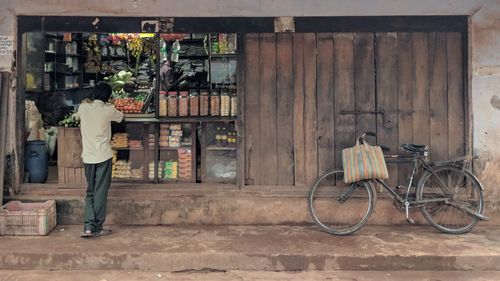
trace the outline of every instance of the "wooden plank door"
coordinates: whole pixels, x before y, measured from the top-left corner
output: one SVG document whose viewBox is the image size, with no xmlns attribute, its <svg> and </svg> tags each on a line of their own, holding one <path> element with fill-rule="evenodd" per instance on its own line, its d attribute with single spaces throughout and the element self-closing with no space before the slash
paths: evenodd
<svg viewBox="0 0 500 281">
<path fill-rule="evenodd" d="M 440 160 L 461 155 L 465 152 L 465 97 L 463 83 L 463 65 L 462 38 L 460 33 L 430 32 L 393 33 L 385 32 L 369 33 L 336 33 L 248 34 L 244 36 L 244 90 L 245 182 L 251 185 L 287 185 L 310 186 L 318 176 L 329 170 L 341 167 L 341 149 L 354 145 L 356 137 L 365 131 L 377 132 L 377 139 L 369 141 L 389 146 L 393 153 L 398 153 L 401 143 L 417 143 L 431 146 L 431 160 Z M 408 164 L 388 164 L 391 185 L 404 184 L 408 174 Z"/>
</svg>

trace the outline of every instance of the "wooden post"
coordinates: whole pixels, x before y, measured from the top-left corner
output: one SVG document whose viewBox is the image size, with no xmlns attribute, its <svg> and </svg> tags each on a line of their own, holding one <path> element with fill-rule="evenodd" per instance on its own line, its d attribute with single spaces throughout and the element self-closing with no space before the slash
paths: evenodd
<svg viewBox="0 0 500 281">
<path fill-rule="evenodd" d="M 8 93 L 9 95 L 8 86 L 9 84 L 8 73 L 0 73 L 0 158 L 0 204 L 1 206 L 3 203 L 4 178 L 5 166 L 5 161 L 6 157 L 5 152 L 6 139 L 7 113 L 8 105 L 7 107 L 8 99 Z"/>
</svg>

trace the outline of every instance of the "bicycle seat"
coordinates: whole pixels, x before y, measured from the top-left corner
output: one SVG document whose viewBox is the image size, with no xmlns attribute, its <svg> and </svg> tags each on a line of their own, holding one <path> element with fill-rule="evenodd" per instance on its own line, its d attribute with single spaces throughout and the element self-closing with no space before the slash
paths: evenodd
<svg viewBox="0 0 500 281">
<path fill-rule="evenodd" d="M 428 146 L 424 145 L 412 144 L 402 144 L 401 147 L 402 148 L 407 151 L 415 153 L 423 153 L 428 151 Z"/>
</svg>

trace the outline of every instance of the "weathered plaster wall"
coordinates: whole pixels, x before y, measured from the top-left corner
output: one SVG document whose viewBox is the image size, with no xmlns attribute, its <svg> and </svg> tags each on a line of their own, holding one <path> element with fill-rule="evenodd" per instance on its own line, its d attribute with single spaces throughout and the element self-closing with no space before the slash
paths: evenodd
<svg viewBox="0 0 500 281">
<path fill-rule="evenodd" d="M 484 6 L 471 17 L 471 34 L 470 38 L 471 55 L 470 59 L 472 72 L 471 77 L 472 108 L 473 116 L 473 142 L 474 152 L 480 156 L 480 160 L 476 168 L 479 175 L 488 192 L 485 193 L 487 198 L 500 198 L 500 187 L 498 186 L 500 182 L 500 1 L 496 1 Z M 492 208 L 498 208 L 495 204 Z"/>
<path fill-rule="evenodd" d="M 472 112 L 474 117 L 472 125 L 474 152 L 481 156 L 478 172 L 489 191 L 487 195 L 500 199 L 500 189 L 496 185 L 500 179 L 500 30 L 500 0 L 360 0 L 356 1 L 332 0 L 206 0 L 199 1 L 195 0 L 138 0 L 134 7 L 134 0 L 88 0 L 84 1 L 52 0 L 0 0 L 0 35 L 16 36 L 16 15 L 78 15 L 97 16 L 101 15 L 132 16 L 363 16 L 386 15 L 471 15 L 470 53 Z M 12 57 L 0 56 L 0 71 L 12 71 Z"/>
</svg>

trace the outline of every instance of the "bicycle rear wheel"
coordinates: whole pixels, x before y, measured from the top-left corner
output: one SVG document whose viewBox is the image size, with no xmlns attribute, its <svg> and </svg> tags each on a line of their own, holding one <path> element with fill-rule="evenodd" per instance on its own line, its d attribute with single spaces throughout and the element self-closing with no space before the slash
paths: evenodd
<svg viewBox="0 0 500 281">
<path fill-rule="evenodd" d="M 340 235 L 348 235 L 360 229 L 368 220 L 374 208 L 375 196 L 369 183 L 365 181 L 362 181 L 347 185 L 344 181 L 344 175 L 343 171 L 335 170 L 322 175 L 310 189 L 308 195 L 308 204 L 309 210 L 314 222 L 323 230 L 331 234 Z"/>
<path fill-rule="evenodd" d="M 435 168 L 432 172 L 426 171 L 421 178 L 416 190 L 417 196 L 417 200 L 424 202 L 420 209 L 423 215 L 430 224 L 440 231 L 451 234 L 461 234 L 470 231 L 478 222 L 478 218 L 467 213 L 467 211 L 481 214 L 484 206 L 481 188 L 474 177 L 467 171 L 463 171 L 455 166 L 444 166 Z"/>
</svg>

